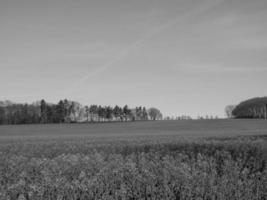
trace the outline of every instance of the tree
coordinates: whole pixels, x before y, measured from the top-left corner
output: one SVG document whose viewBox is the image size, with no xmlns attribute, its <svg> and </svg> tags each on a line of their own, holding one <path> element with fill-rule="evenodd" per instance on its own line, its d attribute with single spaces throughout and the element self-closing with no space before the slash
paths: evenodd
<svg viewBox="0 0 267 200">
<path fill-rule="evenodd" d="M 261 97 L 256 98 L 253 98 L 242 102 L 236 106 L 232 112 L 233 116 L 236 118 L 262 118 L 267 119 L 267 97 Z"/>
<path fill-rule="evenodd" d="M 160 111 L 161 110 L 159 110 L 156 108 L 151 108 L 148 110 L 148 114 L 151 120 L 161 120 L 162 119 L 162 115 Z"/>
<path fill-rule="evenodd" d="M 234 110 L 236 106 L 234 105 L 229 105 L 225 107 L 225 111 L 226 117 L 230 119 L 231 118 L 233 118 L 233 110 Z"/>
<path fill-rule="evenodd" d="M 123 114 L 126 121 L 128 121 L 126 120 L 130 117 L 131 111 L 126 104 L 123 108 Z"/>
<path fill-rule="evenodd" d="M 85 108 L 87 123 L 89 120 L 89 118 L 90 110 L 88 106 L 85 106 Z"/>
<path fill-rule="evenodd" d="M 122 113 L 122 109 L 117 105 L 113 108 L 114 118 L 115 116 L 116 120 L 121 117 Z"/>
<path fill-rule="evenodd" d="M 0 124 L 5 124 L 6 122 L 5 108 L 0 106 Z"/>
<path fill-rule="evenodd" d="M 44 99 L 42 99 L 40 103 L 41 117 L 41 123 L 47 123 L 47 107 L 46 103 Z"/>
<path fill-rule="evenodd" d="M 61 99 L 58 104 L 56 106 L 56 121 L 60 123 L 63 123 L 65 120 L 65 116 L 66 112 L 65 114 L 65 108 L 64 103 Z"/>
<path fill-rule="evenodd" d="M 267 120 L 267 105 L 266 103 L 263 107 L 264 113 L 264 119 Z"/>
<path fill-rule="evenodd" d="M 136 120 L 142 120 L 143 115 L 142 111 L 142 107 L 140 106 L 135 108 Z"/>
<path fill-rule="evenodd" d="M 98 121 L 103 121 L 103 120 L 105 116 L 105 110 L 104 109 L 100 104 L 97 109 L 98 119 Z"/>
<path fill-rule="evenodd" d="M 148 120 L 148 113 L 145 107 L 143 107 L 142 112 L 142 120 Z"/>
<path fill-rule="evenodd" d="M 112 119 L 113 115 L 113 109 L 109 106 L 107 107 L 106 108 L 106 118 L 110 121 Z"/>
<path fill-rule="evenodd" d="M 91 105 L 89 109 L 90 110 L 91 120 L 92 121 L 96 120 L 95 119 L 96 114 L 97 116 L 97 112 L 98 108 L 97 105 Z"/>
</svg>

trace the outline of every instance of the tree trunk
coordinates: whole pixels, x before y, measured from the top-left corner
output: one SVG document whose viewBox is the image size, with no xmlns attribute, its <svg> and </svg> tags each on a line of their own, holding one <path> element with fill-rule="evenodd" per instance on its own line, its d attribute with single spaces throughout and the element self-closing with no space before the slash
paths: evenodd
<svg viewBox="0 0 267 200">
<path fill-rule="evenodd" d="M 266 121 L 267 119 L 267 105 L 264 105 L 264 117 Z"/>
</svg>

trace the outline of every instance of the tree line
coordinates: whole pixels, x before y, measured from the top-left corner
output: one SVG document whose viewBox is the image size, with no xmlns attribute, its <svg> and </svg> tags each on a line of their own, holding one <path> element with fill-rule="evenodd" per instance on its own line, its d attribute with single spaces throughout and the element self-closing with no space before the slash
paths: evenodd
<svg viewBox="0 0 267 200">
<path fill-rule="evenodd" d="M 242 102 L 240 103 L 236 106 L 230 105 L 226 107 L 225 111 L 228 118 L 244 118 L 263 119 L 267 119 L 267 97 L 256 97 L 258 98 L 253 98 Z"/>
<path fill-rule="evenodd" d="M 147 120 L 162 120 L 162 115 L 159 109 L 155 108 L 147 108 L 141 106 L 131 109 L 126 105 L 122 107 L 116 105 L 115 107 L 107 106 L 96 105 L 84 106 L 79 103 L 74 101 L 64 100 L 60 100 L 57 104 L 49 103 L 43 100 L 30 104 L 24 103 L 26 104 L 12 103 L 9 101 L 4 102 L 0 102 L 0 124 L 27 124 L 50 123 L 66 123 L 89 122 L 95 122 L 118 121 L 124 121 Z"/>
</svg>

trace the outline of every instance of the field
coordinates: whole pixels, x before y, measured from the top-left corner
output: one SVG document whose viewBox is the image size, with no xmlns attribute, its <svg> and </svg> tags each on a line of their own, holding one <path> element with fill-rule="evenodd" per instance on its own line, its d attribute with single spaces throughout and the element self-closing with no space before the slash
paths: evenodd
<svg viewBox="0 0 267 200">
<path fill-rule="evenodd" d="M 29 125 L 0 126 L 0 200 L 26 199 L 76 200 L 105 199 L 123 200 L 152 199 L 244 199 L 267 199 L 267 121 L 263 120 L 201 120 L 197 121 L 167 121 L 88 124 Z"/>
</svg>

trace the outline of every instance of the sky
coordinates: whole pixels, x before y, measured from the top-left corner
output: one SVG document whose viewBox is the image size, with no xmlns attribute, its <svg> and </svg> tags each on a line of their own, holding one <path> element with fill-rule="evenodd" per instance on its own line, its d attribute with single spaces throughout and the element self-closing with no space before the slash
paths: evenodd
<svg viewBox="0 0 267 200">
<path fill-rule="evenodd" d="M 159 108 L 165 116 L 191 115 L 192 117 L 210 115 L 224 117 L 224 109 L 226 105 L 238 103 L 249 98 L 267 95 L 267 0 L 125 0 L 0 0 L 0 100 L 10 100 L 16 102 L 26 102 L 30 103 L 43 98 L 50 102 L 55 103 L 64 98 L 77 101 L 85 105 L 97 104 L 113 106 L 117 104 L 122 106 L 126 104 L 132 107 L 140 105 Z"/>
</svg>

